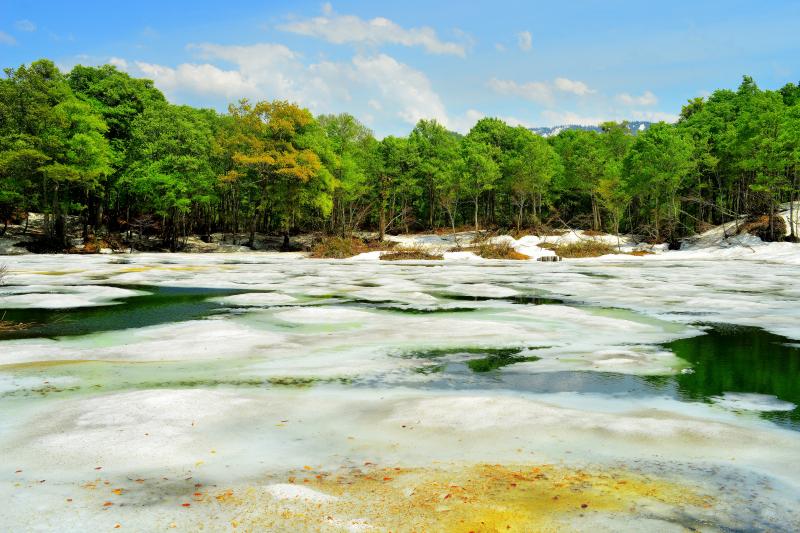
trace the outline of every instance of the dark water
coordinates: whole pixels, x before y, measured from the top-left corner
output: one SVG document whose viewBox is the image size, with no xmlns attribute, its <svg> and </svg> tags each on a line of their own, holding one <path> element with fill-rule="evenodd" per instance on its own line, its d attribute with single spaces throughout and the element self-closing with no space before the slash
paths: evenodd
<svg viewBox="0 0 800 533">
<path fill-rule="evenodd" d="M 12 309 L 4 311 L 5 320 L 30 324 L 30 327 L 17 331 L 0 332 L 0 340 L 22 338 L 68 336 L 143 327 L 201 318 L 225 306 L 209 300 L 210 298 L 255 291 L 185 287 L 120 286 L 124 288 L 148 292 L 148 294 L 126 298 L 115 305 L 65 309 Z"/>
</svg>

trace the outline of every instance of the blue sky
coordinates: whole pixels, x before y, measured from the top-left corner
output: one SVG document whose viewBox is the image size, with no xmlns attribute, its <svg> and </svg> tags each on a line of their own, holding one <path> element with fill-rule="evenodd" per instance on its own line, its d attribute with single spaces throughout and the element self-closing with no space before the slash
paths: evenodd
<svg viewBox="0 0 800 533">
<path fill-rule="evenodd" d="M 152 78 L 173 102 L 225 109 L 228 103 L 244 96 L 254 99 L 291 99 L 317 113 L 351 112 L 380 135 L 405 134 L 419 118 L 435 118 L 454 130 L 467 131 L 481 116 L 498 116 L 511 123 L 531 126 L 597 122 L 609 119 L 673 120 L 687 99 L 721 88 L 736 88 L 743 74 L 751 74 L 762 87 L 774 88 L 800 80 L 800 1 L 676 1 L 664 2 L 602 1 L 504 1 L 438 2 L 411 0 L 396 2 L 209 1 L 65 2 L 0 0 L 0 66 L 15 66 L 47 56 L 66 70 L 74 65 L 112 63 L 135 76 Z"/>
</svg>

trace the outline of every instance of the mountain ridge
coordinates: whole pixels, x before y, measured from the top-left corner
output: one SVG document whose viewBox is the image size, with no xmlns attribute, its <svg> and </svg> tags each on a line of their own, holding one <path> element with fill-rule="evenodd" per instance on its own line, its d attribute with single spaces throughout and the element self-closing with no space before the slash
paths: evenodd
<svg viewBox="0 0 800 533">
<path fill-rule="evenodd" d="M 599 132 L 603 131 L 599 125 L 589 125 L 567 124 L 548 127 L 532 127 L 527 129 L 538 135 L 545 137 L 549 137 L 557 135 L 563 131 L 572 130 L 592 131 Z M 638 133 L 649 129 L 652 123 L 648 121 L 628 121 L 628 127 L 634 135 Z"/>
</svg>

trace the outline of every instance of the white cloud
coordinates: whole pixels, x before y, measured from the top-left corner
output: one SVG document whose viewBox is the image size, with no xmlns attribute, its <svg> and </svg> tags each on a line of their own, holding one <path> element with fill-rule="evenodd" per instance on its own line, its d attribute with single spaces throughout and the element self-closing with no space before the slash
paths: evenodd
<svg viewBox="0 0 800 533">
<path fill-rule="evenodd" d="M 510 126 L 514 127 L 521 126 L 528 128 L 534 127 L 535 126 L 528 121 L 511 116 L 503 116 L 499 117 Z"/>
<path fill-rule="evenodd" d="M 144 75 L 152 79 L 157 86 L 169 94 L 180 91 L 187 91 L 202 94 L 215 94 L 222 95 L 228 98 L 236 98 L 252 92 L 255 88 L 237 71 L 227 71 L 210 64 L 192 64 L 184 63 L 173 69 L 165 66 L 137 61 L 136 66 Z"/>
<path fill-rule="evenodd" d="M 589 88 L 584 82 L 571 80 L 564 78 L 556 78 L 554 82 L 555 87 L 559 90 L 582 96 L 589 94 L 595 93 L 596 91 Z"/>
<path fill-rule="evenodd" d="M 485 114 L 475 109 L 468 109 L 463 115 L 457 116 L 451 119 L 448 127 L 452 130 L 460 133 L 465 134 L 476 124 L 476 122 L 485 117 Z"/>
<path fill-rule="evenodd" d="M 107 63 L 116 67 L 122 71 L 127 71 L 129 67 L 128 63 L 125 59 L 117 57 L 110 57 Z"/>
<path fill-rule="evenodd" d="M 532 50 L 532 34 L 528 31 L 522 31 L 517 34 L 517 40 L 519 49 L 526 52 Z"/>
<path fill-rule="evenodd" d="M 597 125 L 610 120 L 614 120 L 613 116 L 587 116 L 567 111 L 562 111 L 545 110 L 541 114 L 547 126 L 568 125 Z"/>
<path fill-rule="evenodd" d="M 496 51 L 500 52 L 504 52 L 506 51 L 506 47 L 503 44 L 499 43 L 495 43 L 495 45 L 494 46 Z"/>
<path fill-rule="evenodd" d="M 489 87 L 498 94 L 518 96 L 536 102 L 546 104 L 552 103 L 556 92 L 561 92 L 568 93 L 580 96 L 585 96 L 596 92 L 588 87 L 584 82 L 576 81 L 563 78 L 556 78 L 553 82 L 539 81 L 532 81 L 523 83 L 519 83 L 512 80 L 501 80 L 493 77 L 489 82 Z"/>
<path fill-rule="evenodd" d="M 8 45 L 12 46 L 17 44 L 17 43 L 16 39 L 12 36 L 2 31 L 0 31 L 0 44 Z"/>
<path fill-rule="evenodd" d="M 32 32 L 36 31 L 37 27 L 32 21 L 25 19 L 21 20 L 15 21 L 15 26 L 18 30 L 26 32 Z"/>
<path fill-rule="evenodd" d="M 397 123 L 398 116 L 406 124 L 413 124 L 422 119 L 435 119 L 447 127 L 457 127 L 449 118 L 445 106 L 425 74 L 385 54 L 357 54 L 351 61 L 335 62 L 326 61 L 310 63 L 301 55 L 282 45 L 265 43 L 247 46 L 228 46 L 212 44 L 191 45 L 189 49 L 195 51 L 204 62 L 184 63 L 174 67 L 143 62 L 134 62 L 139 73 L 153 79 L 157 86 L 172 98 L 190 94 L 223 96 L 229 101 L 245 97 L 253 99 L 286 99 L 307 107 L 315 113 L 350 111 L 365 120 Z M 216 64 L 221 60 L 231 66 L 223 68 Z"/>
<path fill-rule="evenodd" d="M 632 95 L 628 93 L 622 93 L 617 96 L 617 100 L 623 104 L 627 105 L 650 106 L 658 103 L 658 98 L 649 90 L 638 96 Z"/>
<path fill-rule="evenodd" d="M 427 77 L 421 72 L 399 62 L 384 53 L 368 57 L 359 55 L 353 58 L 353 64 L 357 78 L 375 85 L 380 91 L 385 99 L 395 102 L 398 106 L 397 115 L 410 124 L 414 124 L 421 119 L 436 119 L 447 127 L 448 119 L 444 105 L 437 93 L 433 90 Z"/>
<path fill-rule="evenodd" d="M 498 94 L 518 96 L 523 98 L 541 103 L 550 103 L 553 99 L 552 88 L 548 83 L 535 81 L 523 83 L 519 83 L 511 80 L 501 80 L 493 77 L 488 84 L 491 89 Z"/>
<path fill-rule="evenodd" d="M 339 15 L 334 13 L 330 3 L 323 5 L 323 16 L 302 20 L 294 21 L 278 26 L 281 30 L 302 35 L 321 38 L 333 44 L 360 43 L 373 45 L 390 44 L 399 44 L 405 46 L 421 46 L 431 54 L 449 54 L 463 57 L 467 54 L 465 44 L 443 41 L 439 39 L 435 31 L 431 27 L 404 28 L 388 19 L 381 17 L 366 20 L 354 15 Z"/>
</svg>

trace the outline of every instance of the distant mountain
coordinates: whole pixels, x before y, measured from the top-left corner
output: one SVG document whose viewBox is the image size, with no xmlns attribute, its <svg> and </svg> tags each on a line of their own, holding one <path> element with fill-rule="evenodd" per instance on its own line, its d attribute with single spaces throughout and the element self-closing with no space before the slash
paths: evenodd
<svg viewBox="0 0 800 533">
<path fill-rule="evenodd" d="M 549 137 L 557 135 L 561 132 L 567 130 L 577 130 L 601 132 L 601 129 L 599 125 L 578 125 L 572 124 L 570 125 L 561 125 L 550 127 L 539 127 L 529 128 L 530 130 L 538 135 L 545 137 Z M 647 121 L 631 121 L 627 124 L 629 128 L 634 135 L 642 131 L 649 129 L 652 123 Z"/>
</svg>

